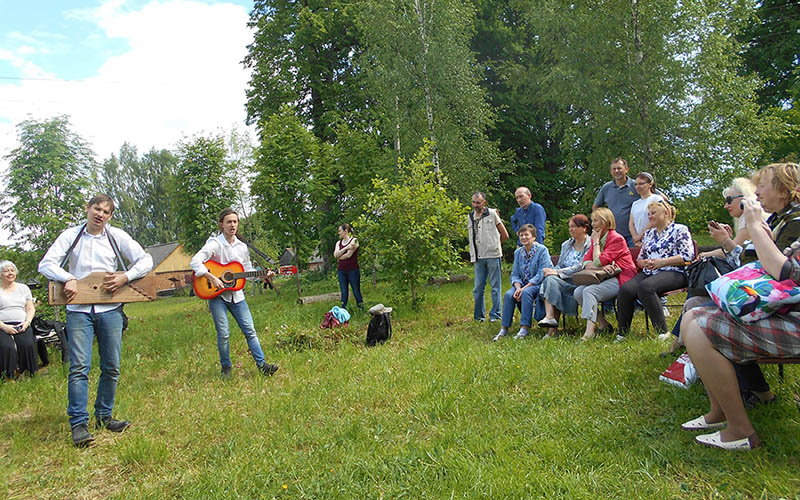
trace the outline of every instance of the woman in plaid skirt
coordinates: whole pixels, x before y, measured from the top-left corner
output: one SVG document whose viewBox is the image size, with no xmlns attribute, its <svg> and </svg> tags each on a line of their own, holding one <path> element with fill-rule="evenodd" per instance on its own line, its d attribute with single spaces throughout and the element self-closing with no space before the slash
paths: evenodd
<svg viewBox="0 0 800 500">
<path fill-rule="evenodd" d="M 716 306 L 693 308 L 685 315 L 681 330 L 683 340 L 709 395 L 710 411 L 681 425 L 684 430 L 722 430 L 695 437 L 699 443 L 718 448 L 744 450 L 759 447 L 761 443 L 746 413 L 737 382 L 733 364 L 747 363 L 763 358 L 800 357 L 800 307 L 796 307 L 784 314 L 776 314 L 761 320 L 747 324 L 737 321 Z M 773 231 L 763 221 L 759 204 L 746 199 L 743 204 L 746 222 L 758 258 L 766 272 L 780 280 L 790 279 L 800 286 L 800 239 L 782 252 L 773 241 Z M 779 177 L 787 173 L 796 179 L 800 168 L 795 163 L 765 166 L 766 175 L 759 175 L 756 193 L 763 206 L 771 197 L 786 198 L 787 205 L 800 196 L 797 183 L 791 191 L 786 189 Z"/>
</svg>

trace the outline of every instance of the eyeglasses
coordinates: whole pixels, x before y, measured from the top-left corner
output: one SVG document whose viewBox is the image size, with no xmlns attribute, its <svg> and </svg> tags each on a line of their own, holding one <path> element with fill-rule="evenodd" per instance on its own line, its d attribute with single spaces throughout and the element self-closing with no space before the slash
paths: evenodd
<svg viewBox="0 0 800 500">
<path fill-rule="evenodd" d="M 730 205 L 734 199 L 741 198 L 745 195 L 737 195 L 735 196 L 726 196 L 724 199 L 726 204 Z"/>
</svg>

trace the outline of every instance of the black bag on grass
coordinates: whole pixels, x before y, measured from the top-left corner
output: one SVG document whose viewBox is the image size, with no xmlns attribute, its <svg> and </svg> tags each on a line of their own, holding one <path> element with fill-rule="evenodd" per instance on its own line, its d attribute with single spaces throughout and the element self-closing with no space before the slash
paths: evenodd
<svg viewBox="0 0 800 500">
<path fill-rule="evenodd" d="M 373 315 L 369 323 L 367 332 L 366 343 L 369 346 L 373 346 L 379 343 L 383 343 L 391 338 L 392 332 L 391 320 L 390 313 L 386 312 L 381 314 Z"/>
</svg>

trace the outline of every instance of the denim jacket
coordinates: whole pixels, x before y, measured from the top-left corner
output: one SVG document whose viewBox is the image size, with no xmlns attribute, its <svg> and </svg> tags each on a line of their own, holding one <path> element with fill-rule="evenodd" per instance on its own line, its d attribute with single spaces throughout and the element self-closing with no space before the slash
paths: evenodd
<svg viewBox="0 0 800 500">
<path fill-rule="evenodd" d="M 545 246 L 535 242 L 534 241 L 529 254 L 524 247 L 517 248 L 514 254 L 514 262 L 511 275 L 511 284 L 519 283 L 523 286 L 529 283 L 533 285 L 539 285 L 543 280 L 543 269 L 548 268 L 552 268 L 552 264 L 549 252 Z"/>
</svg>

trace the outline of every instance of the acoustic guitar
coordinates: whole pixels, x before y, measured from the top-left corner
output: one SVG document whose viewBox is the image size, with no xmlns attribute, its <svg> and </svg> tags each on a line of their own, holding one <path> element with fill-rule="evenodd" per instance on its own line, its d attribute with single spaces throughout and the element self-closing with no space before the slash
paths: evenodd
<svg viewBox="0 0 800 500">
<path fill-rule="evenodd" d="M 271 272 L 275 273 L 275 270 L 269 269 L 257 271 L 244 271 L 243 265 L 236 261 L 232 261 L 227 264 L 222 264 L 213 260 L 209 260 L 204 263 L 209 272 L 222 281 L 225 287 L 221 289 L 216 288 L 205 275 L 201 276 L 193 275 L 193 287 L 196 295 L 202 299 L 209 300 L 214 298 L 227 291 L 235 291 L 240 290 L 244 287 L 247 278 L 251 278 L 265 276 Z"/>
</svg>

